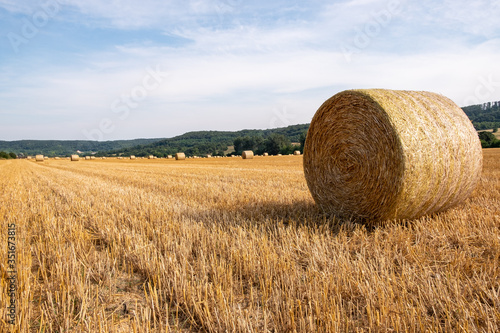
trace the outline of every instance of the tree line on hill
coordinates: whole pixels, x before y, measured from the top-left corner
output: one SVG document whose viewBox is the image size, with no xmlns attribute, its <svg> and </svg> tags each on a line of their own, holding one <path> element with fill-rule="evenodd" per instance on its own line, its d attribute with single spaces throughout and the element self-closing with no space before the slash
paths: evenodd
<svg viewBox="0 0 500 333">
<path fill-rule="evenodd" d="M 136 146 L 142 144 L 147 144 L 161 140 L 162 139 L 135 139 L 133 140 L 97 141 L 79 140 L 28 140 L 6 141 L 0 141 L 0 150 L 7 151 L 12 151 L 18 154 L 22 154 L 25 156 L 40 154 L 50 157 L 63 156 L 70 156 L 71 154 L 75 154 L 79 151 L 88 153 L 93 152 L 124 148 Z"/>
<path fill-rule="evenodd" d="M 499 140 L 495 137 L 494 133 L 498 131 L 498 128 L 494 128 L 496 129 L 493 129 L 493 133 L 492 132 L 484 131 L 479 132 L 478 134 L 481 142 L 482 148 L 499 148 L 500 146 L 500 140 Z"/>
<path fill-rule="evenodd" d="M 303 124 L 301 125 L 294 125 L 282 128 L 262 130 L 243 130 L 234 132 L 224 131 L 209 131 L 191 132 L 171 138 L 158 141 L 150 144 L 110 151 L 101 151 L 95 156 L 125 156 L 134 155 L 138 157 L 153 155 L 159 157 L 164 157 L 169 155 L 173 155 L 178 152 L 183 152 L 188 156 L 201 156 L 209 154 L 213 156 L 223 156 L 229 154 L 239 154 L 244 150 L 252 150 L 258 154 L 268 149 L 268 154 L 273 154 L 273 152 L 284 154 L 290 153 L 298 149 L 292 145 L 292 142 L 299 142 L 304 135 L 310 124 Z M 235 152 L 229 153 L 228 146 L 235 146 Z"/>
<path fill-rule="evenodd" d="M 17 159 L 17 155 L 15 153 L 11 152 L 7 153 L 3 151 L 0 151 L 0 159 Z"/>
<path fill-rule="evenodd" d="M 233 145 L 235 151 L 231 154 L 241 155 L 244 150 L 251 150 L 255 153 L 260 155 L 264 153 L 267 153 L 271 155 L 284 154 L 282 155 L 290 154 L 299 149 L 302 154 L 307 131 L 305 131 L 299 135 L 298 145 L 293 144 L 289 137 L 281 134 L 272 134 L 266 138 L 259 136 L 249 136 L 239 137 L 234 140 Z"/>
<path fill-rule="evenodd" d="M 496 101 L 475 105 L 468 106 L 462 108 L 473 124 L 476 130 L 480 130 L 493 129 L 500 127 L 500 101 Z"/>
</svg>

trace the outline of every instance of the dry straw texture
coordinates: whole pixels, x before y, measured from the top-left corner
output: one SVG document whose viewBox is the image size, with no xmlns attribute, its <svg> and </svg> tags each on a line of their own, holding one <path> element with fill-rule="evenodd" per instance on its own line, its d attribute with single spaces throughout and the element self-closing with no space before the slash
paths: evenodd
<svg viewBox="0 0 500 333">
<path fill-rule="evenodd" d="M 296 152 L 295 150 L 293 154 L 296 155 L 301 155 L 301 152 L 298 150 L 296 150 Z"/>
<path fill-rule="evenodd" d="M 85 156 L 85 160 L 90 160 L 90 156 Z"/>
<path fill-rule="evenodd" d="M 37 162 L 41 162 L 44 161 L 44 156 L 42 155 L 36 155 L 35 159 Z"/>
<path fill-rule="evenodd" d="M 135 160 L 137 158 L 133 155 L 131 155 L 130 158 L 131 160 Z"/>
<path fill-rule="evenodd" d="M 175 155 L 175 159 L 178 160 L 185 160 L 186 158 L 185 154 L 183 153 L 176 153 Z"/>
<path fill-rule="evenodd" d="M 364 220 L 409 219 L 446 210 L 462 202 L 471 194 L 479 180 L 482 168 L 482 153 L 479 138 L 469 119 L 457 105 L 442 95 L 420 91 L 398 91 L 374 89 L 345 91 L 328 99 L 316 112 L 307 135 L 304 153 L 304 170 L 308 186 L 316 202 L 323 210 L 344 218 L 357 218 Z"/>
<path fill-rule="evenodd" d="M 253 151 L 247 150 L 248 151 L 243 151 L 242 156 L 243 159 L 253 159 L 254 155 Z"/>
</svg>

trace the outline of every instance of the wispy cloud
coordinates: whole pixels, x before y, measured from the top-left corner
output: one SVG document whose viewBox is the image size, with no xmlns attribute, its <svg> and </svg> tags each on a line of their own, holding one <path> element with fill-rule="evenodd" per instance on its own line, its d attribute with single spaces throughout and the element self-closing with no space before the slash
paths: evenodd
<svg viewBox="0 0 500 333">
<path fill-rule="evenodd" d="M 0 139 L 19 139 L 25 137 L 81 139 L 83 129 L 93 128 L 104 118 L 114 119 L 116 129 L 103 139 L 173 136 L 189 130 L 216 129 L 266 128 L 273 125 L 274 110 L 284 108 L 293 114 L 296 123 L 309 121 L 323 100 L 343 89 L 370 87 L 428 90 L 443 93 L 462 105 L 484 77 L 500 81 L 500 69 L 495 65 L 500 48 L 500 22 L 492 18 L 499 17 L 499 1 L 424 1 L 419 3 L 402 0 L 379 0 L 288 2 L 225 0 L 197 1 L 96 1 L 59 0 L 60 12 L 17 54 L 7 52 L 0 56 L 0 118 L 10 124 Z M 168 72 L 168 77 L 135 108 L 126 120 L 118 120 L 111 110 L 111 103 L 141 83 L 148 68 L 157 66 Z M 4 33 L 20 30 L 24 18 L 29 19 L 41 4 L 36 1 L 19 2 L 0 0 L 0 9 L 8 19 L 0 27 Z M 481 101 L 500 100 L 500 87 L 482 96 Z M 37 124 L 48 119 L 54 130 L 37 132 Z M 348 62 L 342 47 L 346 45 L 358 49 Z M 368 43 L 361 45 L 355 41 L 362 33 L 369 37 Z M 72 131 L 58 129 L 69 122 L 73 122 Z M 482 19 L 485 10 L 490 14 Z M 20 118 L 24 126 L 17 126 Z"/>
</svg>

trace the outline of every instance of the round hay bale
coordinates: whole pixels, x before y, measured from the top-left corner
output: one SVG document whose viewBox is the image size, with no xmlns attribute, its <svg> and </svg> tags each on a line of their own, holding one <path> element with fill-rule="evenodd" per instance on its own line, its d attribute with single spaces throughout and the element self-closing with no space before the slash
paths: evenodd
<svg viewBox="0 0 500 333">
<path fill-rule="evenodd" d="M 262 156 L 266 156 L 270 155 L 266 152 L 262 154 L 264 155 Z"/>
<path fill-rule="evenodd" d="M 464 201 L 473 191 L 480 177 L 482 166 L 482 156 L 481 145 L 476 132 L 469 119 L 457 105 L 442 95 L 420 91 L 400 91 L 372 89 L 345 91 L 337 94 L 323 103 L 314 116 L 307 134 L 304 152 L 304 171 L 308 186 L 314 199 L 320 208 L 341 218 L 353 218 L 364 221 L 374 221 L 392 219 L 413 219 L 424 215 L 443 211 Z"/>
<path fill-rule="evenodd" d="M 254 154 L 253 151 L 249 150 L 245 151 L 243 151 L 242 155 L 241 155 L 243 159 L 252 159 L 254 158 Z"/>
<path fill-rule="evenodd" d="M 168 159 L 172 159 L 173 158 L 172 155 L 168 155 L 167 158 Z"/>
<path fill-rule="evenodd" d="M 79 161 L 79 155 L 71 155 L 71 161 Z"/>
<path fill-rule="evenodd" d="M 277 156 L 282 156 L 282 154 L 277 154 Z"/>
<path fill-rule="evenodd" d="M 148 158 L 149 159 L 154 159 L 154 156 L 153 155 L 149 155 Z"/>
<path fill-rule="evenodd" d="M 90 160 L 90 156 L 85 156 L 85 160 Z"/>
<path fill-rule="evenodd" d="M 43 162 L 44 160 L 44 156 L 42 155 L 36 155 L 35 158 L 36 162 Z"/>
<path fill-rule="evenodd" d="M 185 154 L 183 153 L 176 153 L 175 155 L 175 159 L 178 160 L 185 160 L 186 158 Z"/>
<path fill-rule="evenodd" d="M 130 158 L 131 160 L 135 160 L 136 159 L 135 155 L 131 155 Z"/>
<path fill-rule="evenodd" d="M 293 154 L 294 155 L 301 155 L 301 152 L 299 150 L 295 150 Z"/>
<path fill-rule="evenodd" d="M 95 156 L 91 156 L 90 158 L 91 160 L 95 160 L 97 158 Z"/>
</svg>

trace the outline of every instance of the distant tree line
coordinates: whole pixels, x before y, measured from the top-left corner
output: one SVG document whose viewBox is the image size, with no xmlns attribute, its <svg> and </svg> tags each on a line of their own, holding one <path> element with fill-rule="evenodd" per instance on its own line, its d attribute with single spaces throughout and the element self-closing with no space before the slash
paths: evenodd
<svg viewBox="0 0 500 333">
<path fill-rule="evenodd" d="M 493 133 L 485 131 L 479 132 L 478 134 L 481 141 L 481 144 L 483 148 L 496 148 L 500 147 L 500 140 L 496 139 L 495 135 L 493 134 L 494 133 L 498 131 L 498 130 L 499 129 L 495 128 Z"/>
<path fill-rule="evenodd" d="M 0 151 L 0 159 L 17 159 L 17 155 L 15 153 L 11 152 L 7 153 L 3 151 Z"/>
<path fill-rule="evenodd" d="M 243 130 L 234 132 L 226 131 L 205 131 L 191 132 L 175 137 L 144 145 L 108 151 L 101 151 L 95 156 L 127 156 L 134 155 L 138 157 L 153 155 L 159 157 L 164 157 L 168 155 L 173 155 L 178 152 L 183 152 L 188 156 L 201 156 L 209 154 L 213 156 L 224 156 L 228 150 L 228 146 L 235 146 L 235 151 L 231 154 L 240 154 L 244 150 L 252 150 L 257 154 L 264 152 L 271 154 L 287 154 L 301 148 L 292 145 L 292 142 L 301 142 L 303 136 L 305 141 L 305 134 L 310 124 L 304 124 L 302 125 L 294 125 L 282 128 L 269 129 L 265 130 Z"/>
<path fill-rule="evenodd" d="M 476 130 L 494 129 L 500 127 L 500 101 L 495 101 L 497 102 L 492 102 L 464 107 L 462 108 L 473 124 Z"/>
<path fill-rule="evenodd" d="M 233 154 L 239 155 L 246 150 L 251 150 L 260 155 L 266 152 L 271 155 L 283 154 L 283 155 L 292 153 L 296 150 L 300 150 L 302 154 L 307 131 L 305 131 L 299 135 L 298 140 L 299 146 L 292 144 L 290 138 L 282 134 L 277 134 L 275 133 L 266 138 L 259 136 L 250 136 L 238 137 L 234 140 L 233 145 L 235 150 Z"/>
</svg>

